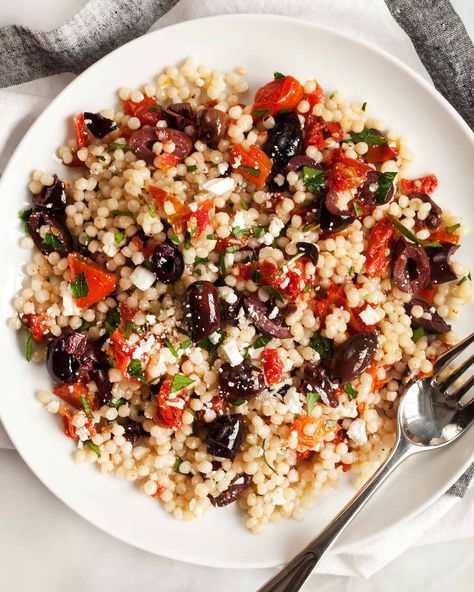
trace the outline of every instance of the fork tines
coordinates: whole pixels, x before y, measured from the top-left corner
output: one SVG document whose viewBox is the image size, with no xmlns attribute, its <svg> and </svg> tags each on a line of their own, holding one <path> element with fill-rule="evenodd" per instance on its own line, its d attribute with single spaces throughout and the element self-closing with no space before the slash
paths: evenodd
<svg viewBox="0 0 474 592">
<path fill-rule="evenodd" d="M 448 393 L 448 389 L 456 382 L 460 379 L 465 372 L 474 365 L 474 353 L 450 373 L 441 379 L 439 377 L 440 374 L 447 370 L 449 364 L 469 347 L 474 341 L 474 332 L 437 359 L 434 365 L 434 379 L 440 392 L 445 396 L 447 400 L 453 400 L 457 401 L 457 408 L 462 409 L 470 405 L 474 402 L 474 394 L 464 402 L 463 397 L 474 387 L 474 374 L 468 378 L 463 384 L 459 386 L 453 391 Z"/>
</svg>

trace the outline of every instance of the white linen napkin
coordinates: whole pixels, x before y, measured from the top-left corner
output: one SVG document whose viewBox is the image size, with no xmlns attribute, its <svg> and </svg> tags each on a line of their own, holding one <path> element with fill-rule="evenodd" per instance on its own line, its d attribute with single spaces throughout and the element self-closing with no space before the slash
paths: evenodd
<svg viewBox="0 0 474 592">
<path fill-rule="evenodd" d="M 174 23 L 209 15 L 231 13 L 264 13 L 289 15 L 320 23 L 350 34 L 386 50 L 403 61 L 429 81 L 429 76 L 417 55 L 409 38 L 393 19 L 383 0 L 314 0 L 199 0 L 182 0 L 150 28 L 155 30 Z M 329 554 L 318 567 L 317 573 L 348 575 L 360 575 L 368 577 L 410 547 L 474 536 L 474 492 L 472 488 L 463 499 L 445 495 L 410 522 L 395 527 L 381 538 L 375 538 L 365 545 L 351 544 Z M 70 74 L 60 74 L 0 90 L 0 111 L 2 115 L 2 125 L 0 129 L 0 173 L 3 169 L 18 142 L 34 120 L 57 94 L 74 76 Z M 14 447 L 0 424 L 0 449 Z M 317 581 L 308 583 L 307 590 L 316 590 Z"/>
</svg>

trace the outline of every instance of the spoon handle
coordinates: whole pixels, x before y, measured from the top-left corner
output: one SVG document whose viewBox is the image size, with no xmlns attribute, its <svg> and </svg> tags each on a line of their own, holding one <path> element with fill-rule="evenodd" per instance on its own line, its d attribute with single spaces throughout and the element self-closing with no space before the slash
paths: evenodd
<svg viewBox="0 0 474 592">
<path fill-rule="evenodd" d="M 333 544 L 347 526 L 351 523 L 354 518 L 362 509 L 375 492 L 393 471 L 407 458 L 416 452 L 416 447 L 408 442 L 402 437 L 398 437 L 395 446 L 385 461 L 374 474 L 339 513 L 316 537 L 312 542 L 280 570 L 276 575 L 260 588 L 257 592 L 297 592 L 303 585 L 323 555 Z"/>
</svg>

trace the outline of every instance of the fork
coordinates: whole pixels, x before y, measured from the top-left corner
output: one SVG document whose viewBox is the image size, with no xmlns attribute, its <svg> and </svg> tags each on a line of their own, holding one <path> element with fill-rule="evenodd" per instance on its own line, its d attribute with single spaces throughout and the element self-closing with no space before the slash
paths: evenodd
<svg viewBox="0 0 474 592">
<path fill-rule="evenodd" d="M 392 450 L 387 458 L 374 474 L 339 513 L 316 537 L 313 541 L 287 564 L 257 592 L 296 592 L 300 590 L 323 555 L 334 543 L 385 480 L 404 460 L 417 453 L 440 448 L 454 441 L 474 422 L 474 395 L 466 397 L 474 385 L 474 373 L 459 386 L 455 386 L 474 363 L 474 353 L 450 373 L 450 363 L 469 347 L 474 340 L 474 332 L 440 357 L 434 364 L 432 376 L 417 380 L 409 383 L 400 401 L 397 418 L 396 440 Z"/>
</svg>

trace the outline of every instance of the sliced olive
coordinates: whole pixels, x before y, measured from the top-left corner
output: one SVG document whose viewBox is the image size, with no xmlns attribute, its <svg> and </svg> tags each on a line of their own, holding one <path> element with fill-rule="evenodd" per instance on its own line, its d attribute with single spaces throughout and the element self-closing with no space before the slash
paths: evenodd
<svg viewBox="0 0 474 592">
<path fill-rule="evenodd" d="M 142 436 L 145 434 L 143 427 L 141 423 L 136 421 L 130 420 L 125 424 L 124 429 L 125 430 L 123 435 L 125 439 L 126 439 L 133 444 Z"/>
<path fill-rule="evenodd" d="M 98 113 L 84 112 L 84 120 L 85 124 L 92 135 L 98 138 L 104 138 L 108 134 L 117 129 L 117 124 L 111 119 L 105 117 Z"/>
<path fill-rule="evenodd" d="M 157 245 L 150 258 L 151 268 L 158 280 L 165 284 L 169 285 L 175 283 L 182 276 L 184 269 L 184 261 L 181 251 L 174 245 L 170 243 L 164 243 Z"/>
<path fill-rule="evenodd" d="M 282 170 L 293 157 L 300 154 L 303 149 L 303 134 L 301 124 L 298 115 L 294 112 L 277 115 L 275 126 L 269 130 L 266 142 L 262 146 L 263 151 L 272 159 L 274 169 L 278 170 Z"/>
<path fill-rule="evenodd" d="M 183 132 L 178 130 L 167 128 L 156 128 L 156 132 L 157 140 L 163 143 L 172 142 L 174 145 L 174 150 L 170 153 L 172 154 L 180 159 L 183 159 L 191 153 L 193 149 L 193 142 L 190 136 Z"/>
<path fill-rule="evenodd" d="M 336 378 L 342 383 L 346 383 L 361 375 L 364 371 L 371 363 L 374 358 L 377 351 L 378 343 L 378 339 L 375 332 L 362 332 L 351 337 L 336 348 L 331 359 L 329 370 L 332 377 Z"/>
<path fill-rule="evenodd" d="M 28 228 L 35 245 L 44 255 L 48 255 L 54 251 L 65 254 L 73 250 L 73 240 L 69 231 L 64 223 L 56 217 L 42 209 L 38 209 L 31 214 L 28 221 Z M 45 226 L 47 227 L 46 231 L 43 236 L 40 233 L 40 229 Z"/>
<path fill-rule="evenodd" d="M 40 194 L 34 195 L 33 194 L 32 201 L 36 207 L 54 212 L 63 212 L 66 206 L 67 195 L 64 183 L 55 175 L 53 175 L 54 181 L 52 185 L 44 188 Z"/>
<path fill-rule="evenodd" d="M 433 334 L 442 334 L 451 330 L 451 328 L 437 312 L 435 307 L 419 297 L 413 297 L 409 303 L 405 304 L 405 310 L 412 320 L 411 325 L 413 328 L 422 327 L 426 333 Z M 422 316 L 413 317 L 413 308 L 416 306 L 420 307 L 424 310 Z"/>
<path fill-rule="evenodd" d="M 416 293 L 428 287 L 430 280 L 430 262 L 428 256 L 422 247 L 412 243 L 408 243 L 405 239 L 400 238 L 395 247 L 393 263 L 393 276 L 395 284 L 402 292 L 409 293 Z"/>
<path fill-rule="evenodd" d="M 451 257 L 458 248 L 458 245 L 452 245 L 443 245 L 440 247 L 431 247 L 426 249 L 430 267 L 430 280 L 431 284 L 436 285 L 456 280 L 458 278 L 451 268 L 450 261 Z"/>
<path fill-rule="evenodd" d="M 220 416 L 208 425 L 208 432 L 206 440 L 208 452 L 213 456 L 227 458 L 233 461 L 242 444 L 245 422 L 243 416 L 239 414 Z"/>
<path fill-rule="evenodd" d="M 321 201 L 319 216 L 319 222 L 321 230 L 332 233 L 333 232 L 338 232 L 345 228 L 354 222 L 355 218 L 354 214 L 348 210 L 342 210 L 337 206 L 338 197 L 336 192 L 332 190 L 329 190 Z"/>
<path fill-rule="evenodd" d="M 168 127 L 183 131 L 184 131 L 186 127 L 190 126 L 194 127 L 194 112 L 191 104 L 186 102 L 170 104 L 167 108 L 162 109 L 162 115 L 167 123 Z"/>
<path fill-rule="evenodd" d="M 238 316 L 241 309 L 243 305 L 243 296 L 230 288 L 229 289 L 233 291 L 235 295 L 235 302 L 230 303 L 225 300 L 221 299 L 220 304 L 220 315 L 222 323 L 228 323 L 234 325 L 238 324 Z"/>
<path fill-rule="evenodd" d="M 296 245 L 299 251 L 302 252 L 311 259 L 312 263 L 316 266 L 318 262 L 319 256 L 319 250 L 316 244 L 305 242 L 297 242 Z"/>
<path fill-rule="evenodd" d="M 216 497 L 210 496 L 211 504 L 217 507 L 223 507 L 234 502 L 241 497 L 244 492 L 252 482 L 252 476 L 245 473 L 241 473 L 236 475 L 229 485 L 227 489 Z"/>
<path fill-rule="evenodd" d="M 227 363 L 223 364 L 219 370 L 218 381 L 220 394 L 226 400 L 232 402 L 240 399 L 249 400 L 257 396 L 264 390 L 265 386 L 264 376 L 262 370 L 246 362 L 244 362 L 236 366 L 232 366 Z"/>
<path fill-rule="evenodd" d="M 130 148 L 135 155 L 139 158 L 146 161 L 148 163 L 152 163 L 156 155 L 152 151 L 153 146 L 157 141 L 157 129 L 150 126 L 144 126 L 133 133 L 130 138 L 129 141 Z"/>
<path fill-rule="evenodd" d="M 69 382 L 77 380 L 77 374 L 81 366 L 83 358 L 87 348 L 88 340 L 85 334 L 68 329 L 63 332 L 60 336 L 56 337 L 48 344 L 47 355 L 47 368 L 50 375 L 54 382 L 61 383 Z"/>
<path fill-rule="evenodd" d="M 420 200 L 425 203 L 431 203 L 431 208 L 425 220 L 425 224 L 429 230 L 434 231 L 440 227 L 441 223 L 442 210 L 441 207 L 436 204 L 429 195 L 422 193 L 415 193 L 409 195 L 410 199 L 416 198 Z"/>
<path fill-rule="evenodd" d="M 211 148 L 216 149 L 220 140 L 222 140 L 225 136 L 229 117 L 227 113 L 213 108 L 205 108 L 197 113 L 196 117 L 197 131 L 197 136 Z"/>
<path fill-rule="evenodd" d="M 285 167 L 284 172 L 287 173 L 293 171 L 297 171 L 304 166 L 308 166 L 308 167 L 316 169 L 323 170 L 323 167 L 319 164 L 313 159 L 303 154 L 299 154 L 299 155 L 292 157 L 289 161 Z"/>
<path fill-rule="evenodd" d="M 285 339 L 291 337 L 290 329 L 287 327 L 279 310 L 274 318 L 270 318 L 274 309 L 269 312 L 267 305 L 260 300 L 257 295 L 252 295 L 244 298 L 244 305 L 247 312 L 255 326 L 262 331 L 274 337 Z"/>
<path fill-rule="evenodd" d="M 186 317 L 187 322 L 190 329 L 193 341 L 199 341 L 207 337 L 219 329 L 220 321 L 220 309 L 217 289 L 214 284 L 208 281 L 197 281 L 190 285 L 187 290 Z"/>
<path fill-rule="evenodd" d="M 358 192 L 357 196 L 363 203 L 371 205 L 380 204 L 385 204 L 390 202 L 394 194 L 395 189 L 393 183 L 390 186 L 381 200 L 377 194 L 380 188 L 380 182 L 382 177 L 382 173 L 375 171 L 368 171 L 364 183 Z"/>
<path fill-rule="evenodd" d="M 339 402 L 337 392 L 338 383 L 333 380 L 331 380 L 325 368 L 321 366 L 315 366 L 309 363 L 305 363 L 303 370 L 302 390 L 306 396 L 309 393 L 316 393 L 319 395 L 319 399 L 326 405 L 334 408 L 339 406 Z"/>
</svg>

